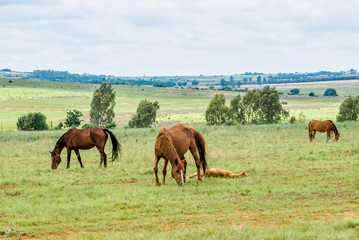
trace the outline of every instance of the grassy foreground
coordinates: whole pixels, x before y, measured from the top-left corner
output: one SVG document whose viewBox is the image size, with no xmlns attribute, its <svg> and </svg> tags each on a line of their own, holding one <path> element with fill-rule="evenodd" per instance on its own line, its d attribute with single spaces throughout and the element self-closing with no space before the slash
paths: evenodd
<svg viewBox="0 0 359 240">
<path fill-rule="evenodd" d="M 308 143 L 307 125 L 271 125 L 232 127 L 197 127 L 206 140 L 209 166 L 229 170 L 233 172 L 248 171 L 249 177 L 237 179 L 204 178 L 202 183 L 194 179 L 187 180 L 185 187 L 178 187 L 168 172 L 166 186 L 155 186 L 153 169 L 154 159 L 154 142 L 159 129 L 113 130 L 124 148 L 119 161 L 109 165 L 107 169 L 99 168 L 99 155 L 96 149 L 80 151 L 85 168 L 81 169 L 73 153 L 71 168 L 66 170 L 66 153 L 62 154 L 62 162 L 57 170 L 50 170 L 50 155 L 47 151 L 52 150 L 57 139 L 64 131 L 24 132 L 0 132 L 0 238 L 12 237 L 26 239 L 165 239 L 359 239 L 359 144 L 358 125 L 354 123 L 337 124 L 342 137 L 340 143 L 326 142 L 326 135 L 318 133 L 315 142 Z M 188 173 L 196 172 L 192 156 L 187 153 Z M 108 146 L 107 153 L 112 150 Z"/>
</svg>

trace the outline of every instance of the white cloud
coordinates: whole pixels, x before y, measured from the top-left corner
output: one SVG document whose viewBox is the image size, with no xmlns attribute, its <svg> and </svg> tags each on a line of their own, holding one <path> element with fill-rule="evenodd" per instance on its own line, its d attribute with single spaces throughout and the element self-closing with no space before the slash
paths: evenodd
<svg viewBox="0 0 359 240">
<path fill-rule="evenodd" d="M 280 1 L 276 0 L 232 1 L 176 0 L 172 1 L 158 0 L 110 1 L 112 0 L 96 1 L 92 0 L 34 1 L 0 1 L 0 46 L 0 68 L 9 68 L 17 70 L 51 69 L 82 73 L 125 75 L 160 75 L 231 74 L 249 71 L 274 72 L 313 71 L 324 70 L 344 70 L 348 68 L 358 68 L 358 35 L 359 19 L 356 13 L 359 3 L 353 0 L 339 1 L 330 0 Z"/>
</svg>

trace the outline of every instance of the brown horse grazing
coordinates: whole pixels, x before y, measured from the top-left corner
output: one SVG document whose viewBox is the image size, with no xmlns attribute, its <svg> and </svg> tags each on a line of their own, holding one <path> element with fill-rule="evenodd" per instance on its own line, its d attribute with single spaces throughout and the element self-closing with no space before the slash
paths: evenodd
<svg viewBox="0 0 359 240">
<path fill-rule="evenodd" d="M 112 132 L 107 129 L 100 128 L 96 128 L 80 129 L 72 128 L 60 137 L 57 142 L 53 151 L 50 151 L 52 159 L 52 169 L 56 169 L 60 163 L 61 159 L 60 154 L 64 147 L 68 148 L 67 149 L 67 168 L 70 168 L 71 151 L 74 150 L 76 154 L 81 167 L 82 169 L 83 166 L 79 152 L 79 149 L 88 149 L 92 148 L 96 146 L 101 155 L 100 167 L 104 162 L 104 167 L 107 167 L 107 157 L 104 151 L 105 145 L 108 137 L 107 133 L 110 135 L 113 147 L 112 152 L 112 161 L 116 160 L 121 149 L 121 147 L 115 136 Z"/>
<path fill-rule="evenodd" d="M 212 169 L 207 169 L 205 173 L 203 173 L 203 171 L 200 172 L 202 177 L 204 176 L 207 177 L 217 177 L 234 178 L 246 177 L 249 175 L 244 171 L 238 174 L 230 172 L 232 171 L 227 170 L 223 170 L 216 168 L 210 168 Z M 195 174 L 191 175 L 190 175 L 186 178 L 192 178 L 198 175 L 196 172 Z"/>
<path fill-rule="evenodd" d="M 156 180 L 156 184 L 160 185 L 158 174 L 158 162 L 163 157 L 165 161 L 163 171 L 163 184 L 165 185 L 166 168 L 169 160 L 172 167 L 171 175 L 179 185 L 184 185 L 186 179 L 185 175 L 186 171 L 187 162 L 184 155 L 189 149 L 194 158 L 196 164 L 198 175 L 198 180 L 201 181 L 200 170 L 201 163 L 204 173 L 207 167 L 205 146 L 205 142 L 201 134 L 192 127 L 179 124 L 167 130 L 164 126 L 160 131 L 156 138 L 155 147 L 155 162 L 154 169 Z M 197 155 L 197 149 L 200 156 Z"/>
<path fill-rule="evenodd" d="M 333 131 L 335 135 L 335 139 L 338 143 L 340 135 L 335 125 L 331 120 L 327 120 L 323 121 L 314 120 L 309 123 L 309 138 L 311 142 L 313 138 L 314 139 L 315 139 L 315 135 L 317 131 L 320 132 L 327 132 L 327 142 L 331 138 Z"/>
</svg>

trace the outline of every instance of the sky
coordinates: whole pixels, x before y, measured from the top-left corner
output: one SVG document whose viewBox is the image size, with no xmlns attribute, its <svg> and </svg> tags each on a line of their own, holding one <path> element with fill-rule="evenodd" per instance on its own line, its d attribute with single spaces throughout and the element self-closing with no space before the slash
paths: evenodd
<svg viewBox="0 0 359 240">
<path fill-rule="evenodd" d="M 237 74 L 248 72 L 278 73 L 329 71 L 347 70 L 353 68 L 359 70 L 359 0 L 302 0 L 298 1 L 280 0 L 99 0 L 0 0 L 0 69 L 7 68 L 19 71 L 46 70 L 50 69 L 75 73 L 102 74 L 119 76 L 202 75 Z"/>
</svg>

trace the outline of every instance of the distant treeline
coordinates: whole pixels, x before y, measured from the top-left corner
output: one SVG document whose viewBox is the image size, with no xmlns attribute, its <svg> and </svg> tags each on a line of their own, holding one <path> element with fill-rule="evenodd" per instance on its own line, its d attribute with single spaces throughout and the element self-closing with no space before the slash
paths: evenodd
<svg viewBox="0 0 359 240">
<path fill-rule="evenodd" d="M 158 87 L 182 87 L 189 86 L 188 83 L 192 86 L 196 86 L 200 85 L 228 87 L 237 88 L 244 84 L 266 84 L 289 83 L 305 82 L 326 81 L 359 79 L 359 75 L 355 69 L 352 69 L 346 72 L 342 71 L 338 72 L 322 71 L 311 73 L 288 73 L 268 74 L 247 72 L 243 74 L 239 74 L 224 76 L 205 76 L 201 75 L 196 77 L 181 76 L 169 77 L 162 76 L 158 77 L 118 77 L 110 75 L 73 74 L 72 74 L 67 71 L 43 70 L 36 70 L 20 77 L 24 79 L 36 79 L 49 81 L 68 82 L 75 82 L 95 84 L 100 84 L 104 82 L 110 82 L 115 85 L 144 85 Z"/>
</svg>

